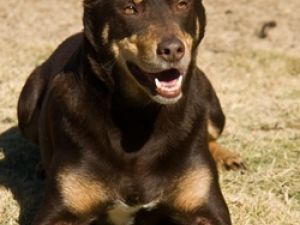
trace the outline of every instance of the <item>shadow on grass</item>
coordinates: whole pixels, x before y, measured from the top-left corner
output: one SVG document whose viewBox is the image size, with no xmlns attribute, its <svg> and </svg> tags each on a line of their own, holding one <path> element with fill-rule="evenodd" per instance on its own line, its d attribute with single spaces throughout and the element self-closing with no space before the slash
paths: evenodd
<svg viewBox="0 0 300 225">
<path fill-rule="evenodd" d="M 19 225 L 29 225 L 32 221 L 33 217 L 36 213 L 44 192 L 44 181 L 40 178 L 38 178 L 36 168 L 40 160 L 40 155 L 38 149 L 23 138 L 17 127 L 13 127 L 0 135 L 0 151 L 2 151 L 5 158 L 0 160 L 0 186 L 4 186 L 12 192 L 15 199 L 18 203 L 20 207 Z"/>
</svg>

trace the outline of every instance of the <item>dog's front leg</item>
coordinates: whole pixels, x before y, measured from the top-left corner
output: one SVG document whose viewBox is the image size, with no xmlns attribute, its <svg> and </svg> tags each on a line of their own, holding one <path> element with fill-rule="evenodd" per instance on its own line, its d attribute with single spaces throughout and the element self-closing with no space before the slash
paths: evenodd
<svg viewBox="0 0 300 225">
<path fill-rule="evenodd" d="M 86 225 L 90 224 L 92 217 L 84 216 L 86 217 L 76 215 L 73 213 L 62 204 L 57 198 L 52 195 L 48 195 L 34 220 L 32 224 L 35 225 Z"/>
<path fill-rule="evenodd" d="M 101 214 L 108 202 L 108 198 L 109 194 L 103 183 L 96 178 L 91 176 L 89 172 L 81 170 L 75 167 L 65 167 L 62 169 L 58 169 L 57 173 L 48 176 L 46 196 L 42 205 L 42 206 L 35 219 L 33 225 L 89 225 L 97 216 Z"/>
<path fill-rule="evenodd" d="M 178 218 L 181 218 L 179 224 L 190 225 L 231 225 L 231 222 L 227 206 L 225 202 L 219 186 L 217 174 L 207 165 L 202 167 L 188 170 L 180 176 L 175 185 L 172 189 L 168 203 L 175 211 L 175 214 L 179 214 Z"/>
</svg>

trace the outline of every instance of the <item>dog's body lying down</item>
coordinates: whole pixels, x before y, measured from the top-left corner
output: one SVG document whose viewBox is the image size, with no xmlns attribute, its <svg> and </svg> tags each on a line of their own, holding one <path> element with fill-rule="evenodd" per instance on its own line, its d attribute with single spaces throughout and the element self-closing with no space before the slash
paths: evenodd
<svg viewBox="0 0 300 225">
<path fill-rule="evenodd" d="M 222 132 L 225 120 L 217 97 L 210 83 L 202 72 L 195 65 L 197 47 L 204 35 L 205 19 L 204 10 L 200 0 L 137 0 L 133 1 L 119 0 L 108 1 L 100 0 L 85 0 L 84 32 L 75 35 L 66 40 L 47 61 L 33 72 L 27 81 L 20 97 L 18 109 L 19 125 L 25 136 L 40 146 L 43 164 L 47 178 L 47 187 L 45 199 L 39 212 L 34 221 L 35 225 L 86 224 L 104 224 L 125 225 L 129 224 L 162 225 L 174 224 L 185 225 L 231 225 L 228 210 L 219 187 L 217 171 L 209 146 L 216 160 L 225 161 L 233 156 L 217 148 L 215 140 Z"/>
</svg>

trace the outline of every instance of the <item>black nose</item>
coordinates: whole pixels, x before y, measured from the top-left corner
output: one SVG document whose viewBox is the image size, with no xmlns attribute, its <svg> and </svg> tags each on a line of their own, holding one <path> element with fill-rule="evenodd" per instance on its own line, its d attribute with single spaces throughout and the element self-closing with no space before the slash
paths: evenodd
<svg viewBox="0 0 300 225">
<path fill-rule="evenodd" d="M 176 38 L 171 38 L 173 39 L 169 39 L 162 41 L 159 45 L 158 43 L 157 51 L 157 55 L 159 56 L 163 59 L 168 62 L 176 62 L 182 59 L 185 53 L 185 47 L 181 40 L 180 40 Z"/>
</svg>

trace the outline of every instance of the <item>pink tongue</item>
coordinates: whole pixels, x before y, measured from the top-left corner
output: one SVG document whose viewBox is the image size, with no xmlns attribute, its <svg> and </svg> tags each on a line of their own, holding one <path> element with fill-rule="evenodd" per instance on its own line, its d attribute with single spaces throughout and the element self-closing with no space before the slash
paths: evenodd
<svg viewBox="0 0 300 225">
<path fill-rule="evenodd" d="M 174 98 L 180 95 L 181 91 L 181 85 L 177 82 L 181 82 L 177 79 L 176 80 L 164 81 L 160 81 L 160 85 L 159 86 L 158 85 L 156 90 L 158 94 L 164 97 L 169 98 Z"/>
<path fill-rule="evenodd" d="M 181 91 L 181 88 L 170 90 L 167 90 L 163 88 L 157 88 L 157 92 L 162 96 L 168 98 L 174 98 L 180 95 Z"/>
<path fill-rule="evenodd" d="M 160 81 L 160 82 L 163 87 L 172 87 L 176 85 L 177 83 L 177 79 L 169 81 Z"/>
</svg>

